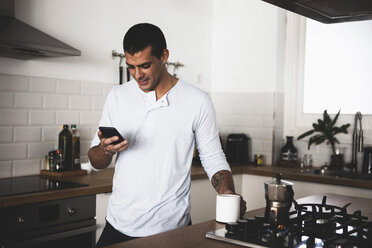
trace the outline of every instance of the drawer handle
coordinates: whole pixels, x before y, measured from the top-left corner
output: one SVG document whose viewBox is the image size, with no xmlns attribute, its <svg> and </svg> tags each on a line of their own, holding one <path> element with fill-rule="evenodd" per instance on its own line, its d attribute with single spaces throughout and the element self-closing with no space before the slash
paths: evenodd
<svg viewBox="0 0 372 248">
<path fill-rule="evenodd" d="M 17 217 L 17 222 L 21 224 L 22 223 L 24 223 L 24 219 L 20 216 Z"/>
<path fill-rule="evenodd" d="M 71 216 L 75 214 L 76 212 L 74 208 L 72 208 L 68 207 L 67 210 L 69 215 Z"/>
</svg>

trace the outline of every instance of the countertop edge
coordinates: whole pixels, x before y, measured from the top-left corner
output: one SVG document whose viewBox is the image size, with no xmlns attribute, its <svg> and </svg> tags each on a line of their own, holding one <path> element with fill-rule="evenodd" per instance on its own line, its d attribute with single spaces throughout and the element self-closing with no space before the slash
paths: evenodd
<svg viewBox="0 0 372 248">
<path fill-rule="evenodd" d="M 89 186 L 84 187 L 58 190 L 10 196 L 0 197 L 0 208 L 4 207 L 20 205 L 32 203 L 59 199 L 68 198 L 105 193 L 110 193 L 112 190 L 112 180 L 114 172 L 114 168 L 110 168 L 100 171 L 93 171 L 87 175 L 62 178 L 62 180 L 70 181 L 88 184 Z M 232 174 L 235 175 L 252 175 L 274 177 L 277 173 L 281 173 L 284 179 L 294 180 L 314 183 L 318 183 L 368 189 L 372 189 L 372 182 L 367 180 L 362 180 L 343 178 L 338 178 L 327 176 L 321 176 L 308 173 L 301 173 L 298 168 L 292 168 L 273 166 L 268 166 L 258 167 L 243 165 L 231 166 Z M 202 166 L 192 165 L 191 180 L 209 179 Z"/>
</svg>

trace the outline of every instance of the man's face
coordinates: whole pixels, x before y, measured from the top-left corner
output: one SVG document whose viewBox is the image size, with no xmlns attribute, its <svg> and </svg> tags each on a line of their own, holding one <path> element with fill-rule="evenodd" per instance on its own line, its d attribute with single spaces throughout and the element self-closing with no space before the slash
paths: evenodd
<svg viewBox="0 0 372 248">
<path fill-rule="evenodd" d="M 167 53 L 167 48 L 159 59 L 152 55 L 151 54 L 151 46 L 149 46 L 144 49 L 132 55 L 126 52 L 125 51 L 126 63 L 129 71 L 132 76 L 136 81 L 141 89 L 145 92 L 149 92 L 155 90 L 159 84 L 166 70 L 164 65 L 168 58 Z"/>
</svg>

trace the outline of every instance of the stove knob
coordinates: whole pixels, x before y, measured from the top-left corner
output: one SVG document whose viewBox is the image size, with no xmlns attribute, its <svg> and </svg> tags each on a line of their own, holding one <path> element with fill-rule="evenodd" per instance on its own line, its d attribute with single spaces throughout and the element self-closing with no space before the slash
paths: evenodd
<svg viewBox="0 0 372 248">
<path fill-rule="evenodd" d="M 228 232 L 231 233 L 237 232 L 239 229 L 239 224 L 235 222 L 229 222 L 231 223 L 226 223 L 226 226 L 225 227 Z"/>
</svg>

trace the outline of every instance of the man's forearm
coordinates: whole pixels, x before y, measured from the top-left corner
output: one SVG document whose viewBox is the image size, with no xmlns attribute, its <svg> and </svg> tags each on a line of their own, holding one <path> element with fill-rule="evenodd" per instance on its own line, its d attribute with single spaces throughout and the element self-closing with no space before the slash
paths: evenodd
<svg viewBox="0 0 372 248">
<path fill-rule="evenodd" d="M 220 194 L 229 193 L 235 193 L 234 183 L 233 180 L 231 172 L 226 170 L 221 170 L 214 174 L 211 180 L 211 182 L 216 191 Z"/>
<path fill-rule="evenodd" d="M 113 155 L 105 153 L 105 151 L 99 146 L 102 144 L 100 144 L 89 149 L 88 154 L 88 156 L 92 166 L 97 169 L 102 169 L 106 168 L 110 165 Z"/>
</svg>

